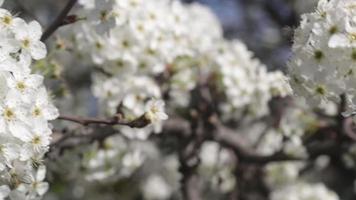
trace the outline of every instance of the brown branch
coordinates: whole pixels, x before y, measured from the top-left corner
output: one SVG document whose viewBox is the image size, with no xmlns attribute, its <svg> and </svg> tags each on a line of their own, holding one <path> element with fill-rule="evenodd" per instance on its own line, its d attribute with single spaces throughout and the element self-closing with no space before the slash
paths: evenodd
<svg viewBox="0 0 356 200">
<path fill-rule="evenodd" d="M 353 121 L 351 117 L 347 117 L 349 118 L 345 118 L 343 121 L 342 127 L 344 134 L 354 141 L 356 141 L 356 133 L 353 129 L 354 124 Z"/>
<path fill-rule="evenodd" d="M 238 158 L 240 160 L 244 162 L 260 164 L 266 164 L 270 162 L 281 161 L 292 161 L 305 160 L 306 158 L 299 157 L 295 157 L 288 155 L 285 154 L 281 152 L 268 156 L 261 155 L 257 153 L 250 149 L 244 144 L 248 144 L 248 142 L 243 139 L 239 134 L 232 130 L 228 128 L 221 125 L 220 125 L 216 131 L 213 135 L 211 139 L 221 144 L 221 145 L 234 151 Z"/>
<path fill-rule="evenodd" d="M 264 156 L 266 155 L 261 155 L 254 151 L 251 147 L 247 146 L 248 142 L 243 139 L 242 135 L 217 122 L 215 122 L 216 129 L 204 136 L 208 140 L 212 140 L 218 142 L 223 146 L 234 151 L 238 158 L 242 161 L 248 163 L 262 164 L 263 165 L 271 162 L 290 161 L 306 161 L 321 155 L 332 155 L 337 152 L 334 144 L 323 145 L 316 147 L 308 148 L 309 158 L 303 157 L 298 157 L 287 155 L 282 152 L 278 152 L 272 155 Z M 126 122 L 117 118 L 108 119 L 90 118 L 70 116 L 65 116 L 61 115 L 58 119 L 72 122 L 80 124 L 84 126 L 88 126 L 92 124 L 108 126 L 121 125 L 128 126 L 134 128 L 139 128 L 144 127 L 141 125 L 148 125 L 147 121 L 142 117 L 139 118 L 130 122 Z M 168 120 L 164 124 L 163 129 L 163 133 L 166 134 L 178 136 L 183 140 L 188 140 L 189 145 L 189 140 L 192 136 L 191 130 L 189 130 L 187 120 L 177 117 L 173 118 Z M 60 143 L 65 141 L 66 145 L 71 146 L 73 143 L 67 141 L 75 138 L 75 140 L 82 140 L 79 142 L 75 143 L 75 145 L 104 139 L 119 132 L 113 130 L 112 132 L 103 133 L 95 132 L 88 134 L 63 136 L 62 141 L 53 143 L 51 146 L 56 146 Z"/>
<path fill-rule="evenodd" d="M 64 150 L 71 149 L 79 145 L 88 144 L 95 141 L 102 141 L 108 137 L 121 133 L 118 131 L 113 129 L 112 126 L 117 125 L 127 125 L 127 123 L 120 122 L 120 123 L 111 119 L 85 118 L 81 117 L 67 116 L 62 115 L 57 119 L 72 122 L 85 126 L 94 125 L 102 125 L 104 126 L 99 126 L 95 129 L 85 129 L 86 131 L 83 130 L 81 133 L 76 133 L 75 130 L 70 131 L 66 130 L 65 132 L 61 133 L 61 137 L 51 143 L 50 148 L 49 155 L 55 150 L 57 150 L 62 153 Z M 180 139 L 189 137 L 191 134 L 189 124 L 186 120 L 176 117 L 172 117 L 163 124 L 163 129 L 162 134 L 172 136 L 176 136 Z"/>
<path fill-rule="evenodd" d="M 288 155 L 282 152 L 278 152 L 272 155 L 261 155 L 250 148 L 252 147 L 247 146 L 248 142 L 242 137 L 242 135 L 226 127 L 221 124 L 216 124 L 217 129 L 211 134 L 210 140 L 213 140 L 221 144 L 221 145 L 234 151 L 240 162 L 259 164 L 263 165 L 271 162 L 294 161 L 306 161 L 314 159 L 321 155 L 325 155 L 334 156 L 339 154 L 341 148 L 338 143 L 334 142 L 330 143 L 323 143 L 313 146 L 306 146 L 309 157 L 300 157 Z"/>
<path fill-rule="evenodd" d="M 119 125 L 128 126 L 132 128 L 142 128 L 150 124 L 150 121 L 143 115 L 140 117 L 131 121 L 127 121 L 122 119 L 120 116 L 114 117 L 110 119 L 103 119 L 86 117 L 72 116 L 61 115 L 56 119 L 61 120 L 68 121 L 80 124 L 84 126 L 88 126 L 92 124 L 102 125 L 111 126 Z"/>
<path fill-rule="evenodd" d="M 67 133 L 57 140 L 52 143 L 51 142 L 50 148 L 46 155 L 49 159 L 54 159 L 61 155 L 64 151 L 72 149 L 81 145 L 90 144 L 96 141 L 100 142 L 111 136 L 121 133 L 119 131 L 115 130 L 110 126 L 106 126 L 104 127 L 97 127 L 97 129 L 89 129 L 85 131 L 83 131 L 83 133 L 78 134 L 74 131 Z"/>
<path fill-rule="evenodd" d="M 43 34 L 41 38 L 41 41 L 44 41 L 48 39 L 59 27 L 63 25 L 66 18 L 71 9 L 72 9 L 77 2 L 77 0 L 69 0 L 65 7 L 63 9 L 59 14 L 55 20 L 53 22 L 46 30 Z"/>
<path fill-rule="evenodd" d="M 353 117 L 347 117 L 343 116 L 343 114 L 347 109 L 347 98 L 346 94 L 342 94 L 341 96 L 340 94 L 340 101 L 338 110 L 338 114 L 336 117 L 338 133 L 346 136 L 351 139 L 351 140 L 356 141 L 356 133 L 354 130 L 354 124 L 352 118 Z"/>
<path fill-rule="evenodd" d="M 182 175 L 181 182 L 181 191 L 184 199 L 189 200 L 202 200 L 201 194 L 201 190 L 199 182 L 199 176 L 197 173 L 197 169 L 200 163 L 199 157 L 199 153 L 202 143 L 205 139 L 201 137 L 204 133 L 203 128 L 204 130 L 203 123 L 197 115 L 196 119 L 194 116 L 190 121 L 190 135 L 185 135 L 189 137 L 182 138 L 180 141 L 180 146 L 178 150 L 179 160 L 180 164 L 179 171 Z"/>
</svg>

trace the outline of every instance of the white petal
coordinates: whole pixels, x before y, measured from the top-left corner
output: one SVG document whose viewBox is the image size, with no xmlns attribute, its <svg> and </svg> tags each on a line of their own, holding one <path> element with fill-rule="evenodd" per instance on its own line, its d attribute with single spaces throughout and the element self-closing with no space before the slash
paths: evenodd
<svg viewBox="0 0 356 200">
<path fill-rule="evenodd" d="M 43 116 L 44 114 L 45 119 L 49 120 L 53 120 L 57 118 L 59 116 L 59 112 L 57 108 L 53 105 L 52 104 L 48 104 L 44 109 L 43 112 Z"/>
<path fill-rule="evenodd" d="M 37 60 L 41 59 L 45 57 L 47 53 L 47 50 L 45 44 L 39 41 L 34 41 L 32 45 L 31 46 L 31 54 L 34 59 Z"/>
<path fill-rule="evenodd" d="M 331 48 L 346 47 L 350 46 L 350 41 L 347 37 L 346 35 L 342 34 L 336 34 L 330 38 L 328 45 Z"/>
<path fill-rule="evenodd" d="M 4 150 L 6 158 L 10 161 L 15 159 L 18 158 L 19 154 L 20 148 L 18 145 L 10 143 L 9 142 L 6 146 L 6 148 Z"/>
<path fill-rule="evenodd" d="M 0 163 L 0 172 L 1 172 L 6 168 L 4 164 Z M 1 199 L 1 198 L 0 197 L 0 199 Z"/>
<path fill-rule="evenodd" d="M 3 117 L 0 117 L 0 133 L 5 133 L 6 129 L 6 125 L 5 120 Z"/>
<path fill-rule="evenodd" d="M 26 144 L 22 147 L 20 154 L 20 160 L 23 161 L 28 161 L 33 155 L 34 154 L 33 149 L 31 146 L 32 145 Z"/>
<path fill-rule="evenodd" d="M 3 199 L 8 196 L 11 190 L 10 189 L 7 185 L 4 185 L 0 186 L 0 199 Z"/>
<path fill-rule="evenodd" d="M 38 169 L 36 177 L 37 182 L 38 181 L 43 181 L 45 179 L 46 173 L 46 167 L 42 165 L 38 168 Z"/>
<path fill-rule="evenodd" d="M 48 191 L 49 185 L 47 182 L 41 182 L 43 183 L 39 183 L 37 186 L 37 193 L 42 196 L 44 194 Z"/>
<path fill-rule="evenodd" d="M 33 21 L 29 23 L 29 30 L 28 28 L 30 38 L 33 40 L 40 40 L 42 33 L 42 29 L 40 24 L 36 21 Z"/>
<path fill-rule="evenodd" d="M 28 127 L 24 124 L 20 122 L 10 122 L 9 125 L 9 129 L 13 136 L 25 142 L 27 142 L 31 140 L 31 134 L 28 129 Z"/>
<path fill-rule="evenodd" d="M 9 194 L 11 200 L 25 200 L 26 198 L 25 194 L 24 193 L 17 190 L 14 190 L 10 192 L 10 196 Z"/>
<path fill-rule="evenodd" d="M 34 74 L 35 75 L 29 75 L 31 76 L 27 79 L 26 80 L 26 84 L 31 87 L 33 88 L 37 88 L 36 89 L 42 84 L 43 80 L 43 76 Z"/>
<path fill-rule="evenodd" d="M 19 18 L 15 18 L 17 19 L 13 22 L 14 26 L 14 31 L 16 38 L 17 39 L 21 41 L 25 39 L 28 35 L 28 27 L 27 23 L 23 20 Z"/>
</svg>

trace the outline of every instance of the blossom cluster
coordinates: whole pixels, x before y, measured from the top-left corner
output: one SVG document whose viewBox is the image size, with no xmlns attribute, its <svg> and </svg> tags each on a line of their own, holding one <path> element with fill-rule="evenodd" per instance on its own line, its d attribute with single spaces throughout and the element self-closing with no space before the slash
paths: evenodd
<svg viewBox="0 0 356 200">
<path fill-rule="evenodd" d="M 121 1 L 80 1 L 85 7 L 79 11 L 80 18 L 86 19 L 76 25 L 76 33 L 74 41 L 82 56 L 89 55 L 98 71 L 94 77 L 93 93 L 107 106 L 109 114 L 117 112 L 117 108 L 123 109 L 126 116 L 137 116 L 144 112 L 145 103 L 149 98 L 159 99 L 164 97 L 170 108 L 186 107 L 190 100 L 190 93 L 199 83 L 199 77 L 206 76 L 218 95 L 222 97 L 220 108 L 227 118 L 236 118 L 241 117 L 241 112 L 246 108 L 252 116 L 260 116 L 268 113 L 267 102 L 274 96 L 284 96 L 290 93 L 289 87 L 283 74 L 279 72 L 267 72 L 266 67 L 253 57 L 244 44 L 238 40 L 232 41 L 225 40 L 222 35 L 222 29 L 218 21 L 209 9 L 199 4 L 186 5 L 176 1 L 161 0 L 157 1 L 127 0 Z"/>
<path fill-rule="evenodd" d="M 202 177 L 206 179 L 205 181 L 211 185 L 210 187 L 215 189 L 222 193 L 226 193 L 231 192 L 234 188 L 237 181 L 233 175 L 235 167 L 235 161 L 236 161 L 232 155 L 232 153 L 222 147 L 222 146 L 215 142 L 206 142 L 202 145 L 199 157 L 201 161 L 199 168 L 199 173 Z"/>
<path fill-rule="evenodd" d="M 268 72 L 265 66 L 258 61 L 242 42 L 238 40 L 229 41 L 223 38 L 221 25 L 209 9 L 199 4 L 184 4 L 179 1 L 161 0 L 82 0 L 78 2 L 83 6 L 75 13 L 80 20 L 70 27 L 74 35 L 67 36 L 68 31 L 59 36 L 58 44 L 69 39 L 66 45 L 56 45 L 67 47 L 78 54 L 78 58 L 94 68 L 92 91 L 104 109 L 106 115 L 113 116 L 118 114 L 129 121 L 143 116 L 153 124 L 140 129 L 122 126 L 114 127 L 122 136 L 108 137 L 103 144 L 94 147 L 88 157 L 84 156 L 85 175 L 81 180 L 104 183 L 121 180 L 134 175 L 136 170 L 150 162 L 146 147 L 152 145 L 147 139 L 152 132 L 160 133 L 163 121 L 167 118 L 164 107 L 170 112 L 188 108 L 192 97 L 191 92 L 201 84 L 208 85 L 212 94 L 219 100 L 218 109 L 226 120 L 232 119 L 237 120 L 244 117 L 257 118 L 269 113 L 268 102 L 275 96 L 286 96 L 291 92 L 285 76 L 280 72 Z M 232 177 L 234 165 L 228 161 L 232 156 L 225 151 L 220 152 L 220 145 L 207 143 L 203 145 L 203 152 L 201 156 L 204 162 L 199 170 L 209 184 L 223 193 L 228 193 L 234 188 L 236 180 Z M 149 175 L 141 185 L 141 189 L 146 199 L 166 199 L 178 189 L 179 180 L 170 181 L 170 175 L 157 172 Z M 216 155 L 221 161 L 212 164 L 203 153 Z M 124 159 L 126 155 L 134 161 L 134 166 L 125 165 Z M 130 147 L 130 142 L 140 142 L 144 150 L 140 151 L 138 147 Z M 167 188 L 159 193 L 153 192 L 152 187 Z M 166 167 L 178 174 L 174 167 Z M 177 157 L 170 159 L 178 162 Z M 116 144 L 109 147 L 104 144 Z M 153 149 L 158 152 L 156 145 Z"/>
<path fill-rule="evenodd" d="M 347 112 L 352 113 L 355 109 L 355 101 L 356 95 L 354 87 L 355 80 L 355 74 L 354 69 L 356 57 L 355 47 L 356 41 L 356 23 L 355 19 L 356 7 L 355 1 L 351 0 L 320 0 L 315 12 L 303 15 L 300 27 L 296 30 L 295 35 L 293 49 L 293 57 L 289 64 L 291 84 L 296 94 L 305 98 L 309 104 L 316 106 L 321 106 L 329 102 L 340 102 L 340 95 L 346 95 L 348 99 L 348 107 Z"/>
<path fill-rule="evenodd" d="M 144 195 L 144 199 L 151 200 L 164 200 L 169 198 L 178 193 L 181 176 L 178 172 L 178 158 L 174 155 L 162 155 L 160 151 L 153 142 L 146 140 L 132 140 L 118 134 L 107 139 L 101 143 L 97 143 L 80 146 L 70 151 L 66 151 L 56 162 L 49 163 L 48 167 L 57 179 L 56 181 L 64 181 L 71 185 L 71 187 L 64 187 L 60 195 L 55 192 L 55 198 L 65 199 L 74 197 L 78 199 L 96 199 L 100 198 L 109 199 L 114 199 L 118 196 L 123 199 L 132 199 L 139 194 Z M 102 192 L 105 191 L 113 190 L 113 192 Z M 50 191 L 49 196 L 53 195 Z M 120 187 L 116 187 L 119 183 Z"/>
<path fill-rule="evenodd" d="M 300 174 L 305 164 L 301 162 L 285 161 L 287 162 L 272 163 L 268 164 L 265 168 L 266 182 L 271 191 L 270 196 L 270 200 L 296 200 L 319 199 L 338 200 L 340 199 L 336 193 L 329 189 L 322 183 L 311 183 L 306 181 L 302 179 Z M 322 164 L 318 167 L 323 167 Z"/>
<path fill-rule="evenodd" d="M 108 182 L 113 181 L 131 176 L 133 172 L 135 172 L 137 168 L 141 167 L 145 159 L 145 157 L 142 149 L 140 149 L 138 145 L 133 143 L 131 144 L 126 140 L 122 137 L 118 135 L 109 139 L 104 142 L 104 148 L 100 148 L 96 145 L 89 151 L 85 152 L 83 161 L 82 165 L 85 169 L 85 179 L 89 181 L 104 181 Z M 117 168 L 121 169 L 118 172 Z"/>
<path fill-rule="evenodd" d="M 27 23 L 22 19 L 13 15 L 6 9 L 0 8 L 0 112 L 0 200 L 9 196 L 12 199 L 37 199 L 43 195 L 48 189 L 48 183 L 44 182 L 46 169 L 42 161 L 44 155 L 48 150 L 52 132 L 48 121 L 54 119 L 58 116 L 58 112 L 52 103 L 43 84 L 43 76 L 31 73 L 30 67 L 32 59 L 39 60 L 46 56 L 46 47 L 40 40 L 42 33 L 41 27 L 38 22 L 34 21 Z"/>
<path fill-rule="evenodd" d="M 289 105 L 284 111 L 283 116 L 279 123 L 277 127 L 266 127 L 268 128 L 263 130 L 265 131 L 262 138 L 261 136 L 259 144 L 256 149 L 260 154 L 267 155 L 271 155 L 277 152 L 281 151 L 288 155 L 299 157 L 307 157 L 308 154 L 302 141 L 309 135 L 307 134 L 313 133 L 314 129 L 320 125 L 317 117 L 314 113 L 310 112 L 310 108 L 302 102 L 296 101 L 292 103 L 295 105 Z M 335 114 L 334 109 L 330 109 L 330 113 Z"/>
<path fill-rule="evenodd" d="M 333 200 L 339 200 L 339 198 L 335 193 L 331 191 L 322 184 L 299 183 L 298 183 L 297 184 L 284 187 L 282 189 L 274 191 L 271 196 L 271 200 L 292 200 L 296 199 L 301 200 L 318 199 Z"/>
</svg>

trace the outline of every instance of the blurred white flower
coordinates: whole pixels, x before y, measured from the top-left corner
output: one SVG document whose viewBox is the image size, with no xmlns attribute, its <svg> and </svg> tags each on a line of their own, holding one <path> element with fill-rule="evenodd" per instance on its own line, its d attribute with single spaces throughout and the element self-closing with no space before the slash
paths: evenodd
<svg viewBox="0 0 356 200">
<path fill-rule="evenodd" d="M 288 185 L 286 186 L 276 190 L 271 193 L 270 198 L 273 200 L 307 200 L 314 199 L 333 200 L 339 200 L 339 197 L 333 192 L 328 189 L 325 185 L 320 183 L 316 184 L 310 184 L 301 182 L 296 184 Z"/>
<path fill-rule="evenodd" d="M 144 184 L 143 184 L 142 188 L 144 197 L 146 200 L 164 200 L 169 199 L 170 196 L 172 192 L 172 190 L 171 188 L 164 179 L 159 175 L 153 174 L 149 176 Z"/>
<path fill-rule="evenodd" d="M 160 122 L 158 121 L 166 120 L 168 119 L 168 115 L 166 114 L 164 110 L 165 104 L 163 100 L 156 100 L 154 99 L 147 102 L 145 111 L 145 117 L 153 123 Z"/>
</svg>

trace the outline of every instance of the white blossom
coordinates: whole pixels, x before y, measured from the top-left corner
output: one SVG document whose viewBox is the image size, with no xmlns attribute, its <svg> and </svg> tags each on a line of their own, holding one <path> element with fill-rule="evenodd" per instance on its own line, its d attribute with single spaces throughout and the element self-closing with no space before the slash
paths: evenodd
<svg viewBox="0 0 356 200">
<path fill-rule="evenodd" d="M 9 196 L 10 200 L 25 199 L 31 200 L 41 198 L 48 189 L 48 183 L 43 182 L 45 175 L 45 169 L 41 162 L 43 155 L 47 152 L 50 142 L 52 132 L 49 127 L 48 120 L 52 120 L 58 117 L 58 111 L 47 97 L 46 90 L 43 85 L 43 76 L 36 74 L 31 74 L 30 66 L 33 59 L 41 59 L 45 57 L 46 53 L 46 47 L 40 40 L 42 33 L 39 23 L 35 21 L 28 23 L 18 17 L 14 16 L 7 10 L 0 8 L 0 78 L 1 85 L 0 90 L 0 181 L 3 185 L 0 188 L 0 199 L 4 199 Z"/>
<path fill-rule="evenodd" d="M 316 184 L 310 184 L 301 182 L 292 185 L 288 185 L 272 192 L 271 196 L 270 196 L 272 200 L 307 200 L 314 199 L 333 200 L 339 200 L 339 198 L 335 193 L 331 191 L 324 185 L 320 183 Z"/>
<path fill-rule="evenodd" d="M 145 111 L 146 109 L 145 117 L 151 121 L 153 123 L 163 120 L 164 120 L 168 119 L 168 115 L 164 112 L 164 107 L 165 105 L 163 101 L 161 100 L 151 100 L 147 102 Z"/>
<path fill-rule="evenodd" d="M 144 197 L 148 200 L 164 200 L 169 198 L 172 192 L 172 190 L 168 184 L 166 182 L 163 177 L 153 174 L 151 175 L 150 175 L 142 187 Z"/>
<path fill-rule="evenodd" d="M 11 190 L 10 189 L 7 185 L 4 185 L 0 186 L 0 199 L 3 200 L 8 196 Z M 1 1 L 0 3 L 2 3 Z"/>
<path fill-rule="evenodd" d="M 22 21 L 20 23 L 16 24 L 15 28 L 14 26 L 15 37 L 20 43 L 21 49 L 22 49 L 21 53 L 25 58 L 26 59 L 30 59 L 26 57 L 31 57 L 36 60 L 38 60 L 44 58 L 47 52 L 45 45 L 45 44 L 40 41 L 40 40 L 42 33 L 42 29 L 40 25 L 37 21 L 33 21 L 28 24 L 26 22 Z"/>
</svg>

